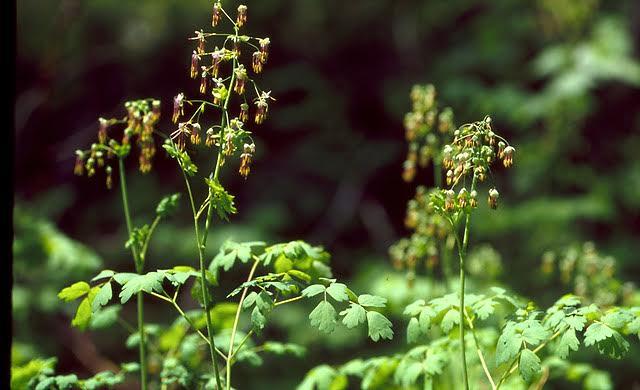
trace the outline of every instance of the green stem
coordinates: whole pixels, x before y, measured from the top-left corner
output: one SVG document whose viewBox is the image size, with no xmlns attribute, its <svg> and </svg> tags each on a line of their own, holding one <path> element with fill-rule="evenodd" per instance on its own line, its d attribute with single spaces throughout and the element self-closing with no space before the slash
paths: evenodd
<svg viewBox="0 0 640 390">
<path fill-rule="evenodd" d="M 236 334 L 243 303 L 245 298 L 248 291 L 248 287 L 244 287 L 240 300 L 237 308 L 231 335 L 230 340 L 227 357 L 227 361 L 228 363 L 233 355 L 234 348 L 234 342 Z M 257 257 L 251 269 L 246 282 L 249 283 L 252 279 L 255 272 L 260 261 Z M 227 387 L 228 389 L 231 382 L 231 364 L 227 363 L 226 368 L 226 379 Z"/>
<path fill-rule="evenodd" d="M 492 390 L 496 390 L 496 385 L 487 366 L 484 356 L 480 348 L 480 344 L 479 344 L 473 323 L 471 319 L 467 314 L 465 309 L 465 317 L 469 326 L 474 342 L 475 347 L 484 372 L 492 388 Z"/>
<path fill-rule="evenodd" d="M 209 304 L 206 273 L 204 266 L 204 251 L 206 243 L 206 236 L 208 231 L 208 227 L 211 216 L 211 202 L 209 206 L 207 216 L 206 226 L 202 241 L 200 239 L 198 219 L 190 183 L 182 166 L 180 166 L 183 174 L 193 214 L 195 235 L 199 256 L 199 265 L 201 273 L 201 291 L 203 299 L 203 303 L 207 327 L 207 331 L 209 342 L 209 347 L 212 364 L 216 380 L 217 389 L 222 389 L 222 385 L 215 352 L 216 349 L 213 335 L 211 319 L 209 309 Z"/>
<path fill-rule="evenodd" d="M 138 331 L 140 337 L 139 348 L 139 352 L 141 383 L 141 390 L 147 390 L 146 339 L 144 321 L 143 292 L 137 292 L 137 309 Z M 128 195 L 123 157 L 118 157 L 119 166 L 120 186 L 125 217 L 128 233 L 130 238 L 133 230 L 130 214 L 128 200 Z M 131 247 L 131 252 L 134 260 L 136 271 L 140 275 L 143 271 L 144 263 L 140 260 L 135 243 Z"/>
<path fill-rule="evenodd" d="M 458 246 L 459 262 L 460 273 L 459 277 L 460 295 L 460 312 L 459 327 L 461 350 L 461 357 L 463 369 L 463 382 L 465 390 L 469 390 L 468 381 L 468 377 L 464 336 L 464 317 L 465 307 L 464 303 L 465 287 L 465 266 L 464 262 L 467 251 L 469 235 L 470 220 L 471 214 L 467 212 L 465 220 L 465 224 L 462 245 L 456 233 L 456 241 Z M 475 191 L 476 179 L 474 174 L 470 191 Z"/>
</svg>

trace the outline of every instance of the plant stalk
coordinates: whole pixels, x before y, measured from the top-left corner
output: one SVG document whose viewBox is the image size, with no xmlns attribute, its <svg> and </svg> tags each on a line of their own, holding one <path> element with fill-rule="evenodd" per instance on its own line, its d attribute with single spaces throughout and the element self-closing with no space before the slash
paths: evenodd
<svg viewBox="0 0 640 390">
<path fill-rule="evenodd" d="M 137 311 L 138 331 L 140 339 L 139 344 L 139 350 L 141 389 L 146 390 L 147 386 L 146 340 L 144 320 L 143 292 L 137 292 Z M 128 199 L 128 195 L 123 158 L 118 156 L 120 184 L 124 213 L 129 236 L 130 238 L 133 230 L 130 214 Z M 140 259 L 135 244 L 131 246 L 131 252 L 134 260 L 136 272 L 140 275 L 143 271 L 144 265 Z"/>
<path fill-rule="evenodd" d="M 199 265 L 201 273 L 201 290 L 207 327 L 207 333 L 209 341 L 209 349 L 214 373 L 216 380 L 217 389 L 222 389 L 222 385 L 215 352 L 215 344 L 212 329 L 212 325 L 210 316 L 207 286 L 206 271 L 204 267 L 204 252 L 206 245 L 206 235 L 211 215 L 212 205 L 210 201 L 207 214 L 206 226 L 202 242 L 200 238 L 198 219 L 190 183 L 182 166 L 180 166 L 183 174 L 193 214 L 195 235 L 199 258 Z M 211 190 L 209 190 L 209 196 L 211 196 Z"/>
<path fill-rule="evenodd" d="M 464 331 L 465 327 L 464 325 L 465 317 L 464 319 L 465 307 L 464 303 L 465 287 L 465 263 L 464 263 L 467 251 L 469 236 L 470 218 L 472 214 L 466 213 L 465 222 L 462 245 L 456 233 L 456 241 L 458 245 L 459 263 L 460 273 L 459 277 L 460 293 L 460 312 L 459 327 L 461 350 L 461 357 L 463 369 L 463 384 L 465 390 L 469 390 L 468 377 L 464 336 Z M 471 191 L 475 191 L 476 179 L 474 174 L 471 186 Z"/>
<path fill-rule="evenodd" d="M 234 351 L 234 342 L 239 322 L 240 315 L 245 298 L 248 291 L 248 287 L 244 287 L 238 306 L 235 317 L 231 335 L 230 340 L 227 357 L 226 372 L 226 381 L 227 389 L 231 388 L 230 387 L 231 379 L 231 366 L 230 361 Z M 247 283 L 251 281 L 256 270 L 260 262 L 260 258 L 256 258 L 247 278 Z"/>
</svg>

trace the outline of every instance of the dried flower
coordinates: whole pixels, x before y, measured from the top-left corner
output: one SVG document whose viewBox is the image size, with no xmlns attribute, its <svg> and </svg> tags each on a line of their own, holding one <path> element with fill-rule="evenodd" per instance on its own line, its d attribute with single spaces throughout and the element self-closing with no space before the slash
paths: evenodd
<svg viewBox="0 0 640 390">
<path fill-rule="evenodd" d="M 111 189 L 113 184 L 112 174 L 112 170 L 111 166 L 107 166 L 105 170 L 106 174 L 106 185 L 107 189 Z"/>
<path fill-rule="evenodd" d="M 446 211 L 453 211 L 455 206 L 455 192 L 452 190 L 449 190 L 445 191 L 446 198 L 445 196 L 445 202 L 444 207 Z"/>
<path fill-rule="evenodd" d="M 198 73 L 198 69 L 200 58 L 199 54 L 194 50 L 192 54 L 190 72 L 190 78 L 195 79 Z"/>
<path fill-rule="evenodd" d="M 268 38 L 262 38 L 264 39 L 259 39 L 260 51 L 262 54 L 264 64 L 267 61 L 269 53 L 270 39 Z"/>
<path fill-rule="evenodd" d="M 98 139 L 100 144 L 104 144 L 106 142 L 107 136 L 107 131 L 109 124 L 109 122 L 104 118 L 99 118 L 99 122 Z"/>
<path fill-rule="evenodd" d="M 217 79 L 219 71 L 219 66 L 223 58 L 222 54 L 218 51 L 214 51 L 211 56 L 212 60 L 211 71 L 213 77 Z"/>
<path fill-rule="evenodd" d="M 178 124 L 178 129 L 174 131 L 174 132 L 170 134 L 170 138 L 175 142 L 180 150 L 184 150 L 186 142 L 186 138 L 191 136 L 191 124 L 188 122 L 182 122 Z"/>
<path fill-rule="evenodd" d="M 215 145 L 216 140 L 218 136 L 214 131 L 214 129 L 213 128 L 209 128 L 206 132 L 205 145 L 209 147 Z"/>
<path fill-rule="evenodd" d="M 402 177 L 405 182 L 411 182 L 415 178 L 416 170 L 415 161 L 410 160 L 406 160 L 403 165 L 403 168 Z"/>
<path fill-rule="evenodd" d="M 74 169 L 74 174 L 80 176 L 82 176 L 84 172 L 84 154 L 85 153 L 80 150 L 76 150 L 75 155 L 76 153 L 76 157 Z"/>
<path fill-rule="evenodd" d="M 236 23 L 238 27 L 241 27 L 246 23 L 247 19 L 247 6 L 245 5 L 239 5 L 237 9 L 237 19 Z"/>
<path fill-rule="evenodd" d="M 184 108 L 183 110 L 185 96 L 183 93 L 179 93 L 178 95 L 174 97 L 173 106 L 173 110 L 172 121 L 173 123 L 177 123 L 181 115 L 184 115 Z"/>
<path fill-rule="evenodd" d="M 268 111 L 268 105 L 267 100 L 270 99 L 274 100 L 270 95 L 271 91 L 267 92 L 262 92 L 259 98 L 257 98 L 256 103 L 255 123 L 259 124 L 263 123 L 266 118 Z"/>
<path fill-rule="evenodd" d="M 513 155 L 516 149 L 510 146 L 508 146 L 504 149 L 503 156 L 504 154 L 503 161 L 503 166 L 507 168 L 512 166 L 513 162 Z"/>
<path fill-rule="evenodd" d="M 196 123 L 192 124 L 191 129 L 190 140 L 193 145 L 199 145 L 201 142 L 201 137 L 200 133 L 201 131 L 201 127 L 199 123 Z"/>
<path fill-rule="evenodd" d="M 477 206 L 477 192 L 476 190 L 472 190 L 470 193 L 469 204 L 472 208 L 476 208 Z"/>
<path fill-rule="evenodd" d="M 235 150 L 233 143 L 234 137 L 233 129 L 227 128 L 225 132 L 224 138 L 225 144 L 223 151 L 224 156 L 231 156 Z"/>
<path fill-rule="evenodd" d="M 246 103 L 242 103 L 240 106 L 240 112 L 239 117 L 240 121 L 245 122 L 248 120 L 249 116 L 249 105 Z"/>
<path fill-rule="evenodd" d="M 252 144 L 244 144 L 243 151 L 241 155 L 241 164 L 239 169 L 239 173 L 246 179 L 250 171 L 250 166 L 252 159 L 253 155 L 255 152 L 255 146 L 252 142 Z"/>
<path fill-rule="evenodd" d="M 253 70 L 257 75 L 257 73 L 261 73 L 263 68 L 263 59 L 264 55 L 259 51 L 257 51 L 253 53 L 252 58 L 252 66 Z"/>
<path fill-rule="evenodd" d="M 213 4 L 212 15 L 212 23 L 211 21 L 212 27 L 218 26 L 216 25 L 220 22 L 221 16 L 221 7 L 222 9 L 221 2 L 217 1 Z"/>
<path fill-rule="evenodd" d="M 496 209 L 497 207 L 497 203 L 499 196 L 499 192 L 494 188 L 493 188 L 489 190 L 488 197 L 488 204 L 492 209 Z"/>
<path fill-rule="evenodd" d="M 201 94 L 205 94 L 207 90 L 208 79 L 208 75 L 206 71 L 205 67 L 202 67 L 203 70 L 201 74 L 201 79 L 200 88 L 199 90 Z"/>
<path fill-rule="evenodd" d="M 238 65 L 238 66 L 235 71 L 235 75 L 236 77 L 234 89 L 237 94 L 241 95 L 244 93 L 245 89 L 246 82 L 248 78 L 246 70 L 242 64 Z"/>
</svg>

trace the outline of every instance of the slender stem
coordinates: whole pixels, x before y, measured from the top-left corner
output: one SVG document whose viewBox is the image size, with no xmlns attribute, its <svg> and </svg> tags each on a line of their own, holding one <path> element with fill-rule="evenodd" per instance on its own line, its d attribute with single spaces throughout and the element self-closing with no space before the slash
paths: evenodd
<svg viewBox="0 0 640 390">
<path fill-rule="evenodd" d="M 144 320 L 143 292 L 137 292 L 137 310 L 138 332 L 140 337 L 139 348 L 139 354 L 141 378 L 141 390 L 147 390 L 146 338 Z M 119 166 L 120 186 L 125 217 L 128 233 L 130 238 L 133 230 L 130 214 L 128 200 L 128 195 L 123 158 L 118 157 Z M 131 246 L 131 252 L 134 260 L 136 271 L 140 275 L 143 271 L 144 264 L 139 257 L 135 244 Z"/>
<path fill-rule="evenodd" d="M 146 257 L 147 249 L 148 251 L 148 246 L 155 229 L 160 221 L 162 217 L 158 216 L 157 215 L 150 227 L 144 243 L 140 253 L 140 258 L 142 263 L 144 263 Z"/>
<path fill-rule="evenodd" d="M 206 272 L 204 266 L 204 252 L 206 236 L 206 232 L 208 231 L 208 223 L 210 219 L 211 210 L 211 206 L 208 208 L 207 221 L 204 238 L 201 243 L 200 238 L 198 219 L 193 195 L 189 181 L 184 170 L 181 165 L 181 168 L 187 189 L 188 194 L 193 214 L 195 235 L 199 258 L 199 265 L 201 273 L 201 290 L 207 327 L 207 331 L 209 342 L 209 347 L 212 364 L 215 375 L 217 388 L 221 389 L 222 385 L 215 352 L 216 347 L 213 336 L 211 319 L 209 309 L 209 304 L 207 286 Z"/>
<path fill-rule="evenodd" d="M 238 345 L 238 346 L 234 351 L 227 363 L 228 364 L 232 365 L 234 361 L 233 360 L 237 354 L 241 349 L 249 338 L 254 334 L 254 330 L 252 328 L 243 338 Z"/>
<path fill-rule="evenodd" d="M 459 277 L 460 293 L 460 312 L 459 327 L 461 350 L 461 357 L 463 369 L 463 379 L 464 389 L 469 390 L 468 381 L 468 377 L 464 336 L 464 315 L 465 307 L 464 303 L 465 287 L 465 267 L 464 262 L 468 245 L 470 221 L 471 214 L 467 212 L 466 216 L 462 244 L 461 244 L 456 232 L 456 241 L 458 246 L 459 262 L 460 273 Z M 474 174 L 470 191 L 475 191 L 476 179 Z"/>
<path fill-rule="evenodd" d="M 480 348 L 478 340 L 475 332 L 475 328 L 471 319 L 468 315 L 465 309 L 465 316 L 473 337 L 474 342 L 478 356 L 485 374 L 490 383 L 493 390 L 496 390 L 496 384 L 495 384 L 488 368 L 485 361 L 484 356 Z"/>
<path fill-rule="evenodd" d="M 277 306 L 293 302 L 300 300 L 304 298 L 304 296 L 299 296 L 295 297 L 281 301 L 274 303 L 274 306 Z"/>
<path fill-rule="evenodd" d="M 517 369 L 519 365 L 518 360 L 518 356 L 516 358 L 507 371 L 503 374 L 498 383 L 496 389 L 498 389 L 508 376 L 512 374 Z M 556 332 L 547 340 L 531 351 L 534 353 L 537 353 L 542 349 L 550 342 L 557 338 L 566 328 Z"/>
<path fill-rule="evenodd" d="M 236 334 L 243 303 L 245 298 L 248 291 L 248 287 L 244 287 L 240 300 L 238 304 L 230 338 L 230 340 L 227 357 L 228 362 L 233 354 L 235 336 Z M 252 279 L 254 274 L 260 261 L 257 257 L 250 271 L 246 281 L 248 284 Z M 226 368 L 226 380 L 227 388 L 229 388 L 231 381 L 231 365 L 227 363 Z"/>
</svg>

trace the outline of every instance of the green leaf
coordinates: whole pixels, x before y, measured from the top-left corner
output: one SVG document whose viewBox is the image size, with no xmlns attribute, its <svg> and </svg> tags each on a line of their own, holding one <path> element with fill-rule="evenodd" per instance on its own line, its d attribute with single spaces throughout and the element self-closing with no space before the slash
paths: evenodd
<svg viewBox="0 0 640 390">
<path fill-rule="evenodd" d="M 373 341 L 377 341 L 381 338 L 386 339 L 392 339 L 393 337 L 392 323 L 382 314 L 374 311 L 368 311 L 367 314 L 367 319 L 369 331 L 369 336 Z"/>
<path fill-rule="evenodd" d="M 112 296 L 112 292 L 111 283 L 107 282 L 100 288 L 95 297 L 92 303 L 92 311 L 95 312 L 101 307 L 107 304 L 111 300 Z"/>
<path fill-rule="evenodd" d="M 477 316 L 480 320 L 484 320 L 494 313 L 497 302 L 490 298 L 481 300 L 472 305 L 472 309 Z"/>
<path fill-rule="evenodd" d="M 419 377 L 423 372 L 423 366 L 422 362 L 407 359 L 402 361 L 398 366 L 394 375 L 395 381 L 401 384 L 405 388 L 411 388 L 417 381 Z"/>
<path fill-rule="evenodd" d="M 333 306 L 329 302 L 322 300 L 310 314 L 309 317 L 312 326 L 318 328 L 321 332 L 330 333 L 335 329 L 336 322 L 336 312 Z"/>
<path fill-rule="evenodd" d="M 156 208 L 156 214 L 160 217 L 165 217 L 169 216 L 174 213 L 178 206 L 178 202 L 180 198 L 180 193 L 176 193 L 171 195 L 164 197 L 158 204 Z"/>
<path fill-rule="evenodd" d="M 311 281 L 312 277 L 308 274 L 298 270 L 292 269 L 287 272 L 289 275 L 293 277 L 306 283 L 312 282 Z"/>
<path fill-rule="evenodd" d="M 332 283 L 326 288 L 326 292 L 335 300 L 339 302 L 348 301 L 349 299 L 347 293 L 347 286 L 341 283 Z"/>
<path fill-rule="evenodd" d="M 234 204 L 234 196 L 228 193 L 224 188 L 217 180 L 209 179 L 208 178 L 204 180 L 209 187 L 211 195 L 211 202 L 214 208 L 220 219 L 228 221 L 228 214 L 235 214 L 237 210 Z"/>
<path fill-rule="evenodd" d="M 454 326 L 460 323 L 460 311 L 456 309 L 450 309 L 443 318 L 441 323 L 441 327 L 444 333 L 449 333 Z"/>
<path fill-rule="evenodd" d="M 258 330 L 260 330 L 264 328 L 266 324 L 266 317 L 260 310 L 256 305 L 253 310 L 251 316 L 251 320 L 254 327 Z"/>
<path fill-rule="evenodd" d="M 606 325 L 602 323 L 598 322 L 594 322 L 589 326 L 584 334 L 584 342 L 585 346 L 590 346 L 608 338 L 612 337 L 614 331 Z"/>
<path fill-rule="evenodd" d="M 377 307 L 381 308 L 385 307 L 387 300 L 388 299 L 381 297 L 367 294 L 363 294 L 358 297 L 358 303 L 363 306 L 366 307 Z"/>
<path fill-rule="evenodd" d="M 254 304 L 256 299 L 258 295 L 255 291 L 253 291 L 246 295 L 246 296 L 242 304 L 242 308 L 245 309 L 249 308 L 250 307 Z"/>
<path fill-rule="evenodd" d="M 271 297 L 268 292 L 262 291 L 256 296 L 255 303 L 257 308 L 258 307 L 263 313 L 267 313 L 268 312 L 272 309 L 274 303 Z"/>
<path fill-rule="evenodd" d="M 326 290 L 325 286 L 324 286 L 320 284 L 313 284 L 315 285 L 311 285 L 304 289 L 301 293 L 302 296 L 308 297 L 312 297 L 321 293 L 325 292 Z"/>
<path fill-rule="evenodd" d="M 77 327 L 82 330 L 86 329 L 90 322 L 92 314 L 92 304 L 93 300 L 99 289 L 99 287 L 95 287 L 90 290 L 88 295 L 81 302 L 77 309 L 76 314 L 72 322 L 72 326 Z"/>
<path fill-rule="evenodd" d="M 192 176 L 198 171 L 197 166 L 192 162 L 188 152 L 179 150 L 171 140 L 167 139 L 163 145 L 163 147 L 167 152 L 170 156 L 178 161 L 181 168 L 187 175 Z"/>
<path fill-rule="evenodd" d="M 113 275 L 113 278 L 118 284 L 123 285 L 133 278 L 134 278 L 140 275 L 133 273 L 118 273 Z"/>
<path fill-rule="evenodd" d="M 569 328 L 562 336 L 559 341 L 556 350 L 559 356 L 563 359 L 567 358 L 570 350 L 577 351 L 580 343 L 576 336 L 575 330 L 573 328 Z"/>
<path fill-rule="evenodd" d="M 505 327 L 501 335 L 498 340 L 496 348 L 496 366 L 497 366 L 510 361 L 517 355 L 521 348 L 523 339 L 521 334 L 517 333 L 515 329 L 515 323 L 509 322 Z"/>
<path fill-rule="evenodd" d="M 419 315 L 425 306 L 425 302 L 422 298 L 412 303 L 407 306 L 406 307 L 403 313 L 404 315 L 415 316 Z"/>
<path fill-rule="evenodd" d="M 109 278 L 116 274 L 115 273 L 115 272 L 111 270 L 102 270 L 100 273 L 90 280 L 93 282 L 100 279 L 105 278 Z"/>
<path fill-rule="evenodd" d="M 119 305 L 113 305 L 101 309 L 93 313 L 90 322 L 89 327 L 94 330 L 107 328 L 116 323 L 120 311 L 122 307 Z"/>
<path fill-rule="evenodd" d="M 417 318 L 413 317 L 409 322 L 407 329 L 407 343 L 410 344 L 416 343 L 419 339 L 421 335 L 421 331 L 419 322 Z"/>
<path fill-rule="evenodd" d="M 427 332 L 431 324 L 431 320 L 436 317 L 437 313 L 429 306 L 425 306 L 420 312 L 419 318 L 419 323 L 423 332 Z"/>
<path fill-rule="evenodd" d="M 549 331 L 537 320 L 530 319 L 523 322 L 524 329 L 522 330 L 522 335 L 524 339 L 528 344 L 535 345 L 545 340 L 549 337 Z"/>
<path fill-rule="evenodd" d="M 135 294 L 142 291 L 149 293 L 152 292 L 160 292 L 162 289 L 162 281 L 164 278 L 164 274 L 156 271 L 141 275 L 137 275 L 126 282 L 123 286 L 119 296 L 121 299 L 121 303 L 125 303 Z"/>
<path fill-rule="evenodd" d="M 533 379 L 539 374 L 541 370 L 540 359 L 535 353 L 528 349 L 523 349 L 520 356 L 519 363 L 519 367 L 520 373 L 523 379 L 527 382 L 529 382 Z"/>
<path fill-rule="evenodd" d="M 569 316 L 564 318 L 564 322 L 570 327 L 575 330 L 580 331 L 582 331 L 586 323 L 586 318 L 582 316 Z"/>
<path fill-rule="evenodd" d="M 340 315 L 343 315 L 344 317 L 342 321 L 345 326 L 350 329 L 355 327 L 361 323 L 364 323 L 366 320 L 366 311 L 363 307 L 359 305 L 354 303 L 350 303 L 350 307 L 340 312 Z"/>
<path fill-rule="evenodd" d="M 337 374 L 335 369 L 327 365 L 321 365 L 310 370 L 305 377 L 302 383 L 298 386 L 297 390 L 330 390 L 331 385 L 333 381 Z"/>
<path fill-rule="evenodd" d="M 91 289 L 88 283 L 81 281 L 82 282 L 77 282 L 72 285 L 61 290 L 58 294 L 58 298 L 59 298 L 67 302 L 72 301 L 87 294 Z"/>
</svg>

